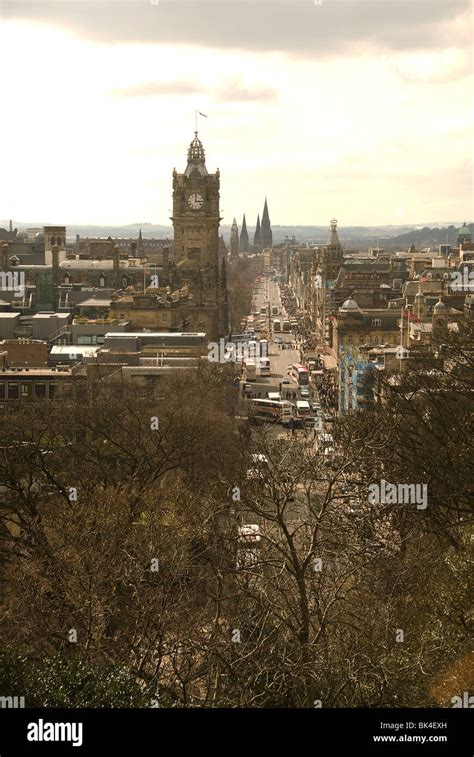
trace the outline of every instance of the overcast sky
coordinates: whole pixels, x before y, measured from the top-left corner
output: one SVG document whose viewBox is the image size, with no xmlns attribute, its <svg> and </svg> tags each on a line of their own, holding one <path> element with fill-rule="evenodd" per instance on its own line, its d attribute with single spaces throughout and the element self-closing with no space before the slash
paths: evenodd
<svg viewBox="0 0 474 757">
<path fill-rule="evenodd" d="M 172 168 L 183 172 L 197 108 L 209 116 L 198 123 L 210 173 L 220 167 L 222 215 L 226 224 L 246 212 L 249 225 L 253 225 L 267 195 L 273 224 L 326 224 L 334 215 L 343 226 L 473 220 L 472 146 L 473 134 L 473 18 L 470 0 L 323 0 L 320 6 L 312 0 L 94 0 L 2 0 L 2 37 L 0 47 L 2 85 L 0 217 L 57 223 L 170 223 Z"/>
</svg>

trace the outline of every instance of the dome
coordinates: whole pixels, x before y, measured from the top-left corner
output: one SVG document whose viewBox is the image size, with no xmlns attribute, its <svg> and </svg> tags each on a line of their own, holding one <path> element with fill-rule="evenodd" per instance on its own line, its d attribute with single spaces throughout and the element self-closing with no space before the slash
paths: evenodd
<svg viewBox="0 0 474 757">
<path fill-rule="evenodd" d="M 205 165 L 205 152 L 202 143 L 198 137 L 198 133 L 196 130 L 194 139 L 192 141 L 188 150 L 188 162 L 185 174 L 188 178 L 194 170 L 197 170 L 201 176 L 206 176 L 208 172 Z"/>
<path fill-rule="evenodd" d="M 471 231 L 469 227 L 467 226 L 465 222 L 464 222 L 463 226 L 458 230 L 458 235 L 461 236 L 471 236 Z"/>
<path fill-rule="evenodd" d="M 443 303 L 441 299 L 436 303 L 436 304 L 434 307 L 434 312 L 437 313 L 443 312 L 447 309 L 445 304 Z"/>
<path fill-rule="evenodd" d="M 359 313 L 362 311 L 361 310 L 357 303 L 354 299 L 350 298 L 345 301 L 340 309 L 340 312 L 355 312 Z"/>
</svg>

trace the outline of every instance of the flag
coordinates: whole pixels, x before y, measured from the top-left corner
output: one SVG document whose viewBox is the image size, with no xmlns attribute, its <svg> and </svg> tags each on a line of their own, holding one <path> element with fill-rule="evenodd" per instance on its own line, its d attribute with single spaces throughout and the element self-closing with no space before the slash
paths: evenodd
<svg viewBox="0 0 474 757">
<path fill-rule="evenodd" d="M 418 323 L 422 322 L 416 317 L 414 313 L 410 311 L 404 310 L 403 313 L 404 317 L 405 317 L 410 321 L 417 323 Z"/>
<path fill-rule="evenodd" d="M 204 117 L 207 118 L 209 117 L 207 115 L 200 112 L 199 111 L 199 115 Z"/>
</svg>

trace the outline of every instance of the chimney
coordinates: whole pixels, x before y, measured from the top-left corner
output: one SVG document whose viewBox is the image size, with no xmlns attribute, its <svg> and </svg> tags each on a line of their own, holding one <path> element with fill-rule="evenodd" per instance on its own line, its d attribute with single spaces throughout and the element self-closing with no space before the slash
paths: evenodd
<svg viewBox="0 0 474 757">
<path fill-rule="evenodd" d="M 58 245 L 54 245 L 52 248 L 52 266 L 53 270 L 58 270 L 59 266 L 59 249 Z"/>
<path fill-rule="evenodd" d="M 168 271 L 169 253 L 169 249 L 168 247 L 164 247 L 162 253 L 162 259 L 163 275 L 167 275 Z"/>
<path fill-rule="evenodd" d="M 6 242 L 2 245 L 1 256 L 1 262 L 2 270 L 6 272 L 7 270 L 8 272 L 9 264 L 9 246 Z"/>
<path fill-rule="evenodd" d="M 118 271 L 120 267 L 120 253 L 118 245 L 114 245 L 112 254 L 113 256 L 113 267 L 114 271 Z"/>
<path fill-rule="evenodd" d="M 13 219 L 10 219 L 9 224 L 9 231 L 11 232 L 13 231 L 12 220 Z"/>
</svg>

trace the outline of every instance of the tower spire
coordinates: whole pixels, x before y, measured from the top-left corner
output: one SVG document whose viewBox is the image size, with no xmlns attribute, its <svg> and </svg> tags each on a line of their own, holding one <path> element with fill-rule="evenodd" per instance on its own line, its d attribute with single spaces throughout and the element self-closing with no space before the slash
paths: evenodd
<svg viewBox="0 0 474 757">
<path fill-rule="evenodd" d="M 272 248 L 273 238 L 269 214 L 267 198 L 265 198 L 264 208 L 263 210 L 261 228 L 261 244 L 263 248 Z"/>
<path fill-rule="evenodd" d="M 230 253 L 232 258 L 237 258 L 239 251 L 239 233 L 237 223 L 234 216 L 233 223 L 231 228 L 230 249 Z"/>
<path fill-rule="evenodd" d="M 240 240 L 239 247 L 241 253 L 248 253 L 249 249 L 249 237 L 246 222 L 246 217 L 244 212 L 241 230 L 240 235 Z"/>
<path fill-rule="evenodd" d="M 196 129 L 194 138 L 190 144 L 188 151 L 188 162 L 185 174 L 188 178 L 193 170 L 197 170 L 202 177 L 208 174 L 205 164 L 205 152 L 201 141 L 198 136 L 198 132 Z"/>
<path fill-rule="evenodd" d="M 256 228 L 254 236 L 254 246 L 260 247 L 261 245 L 261 231 L 260 216 L 258 213 Z"/>
</svg>

